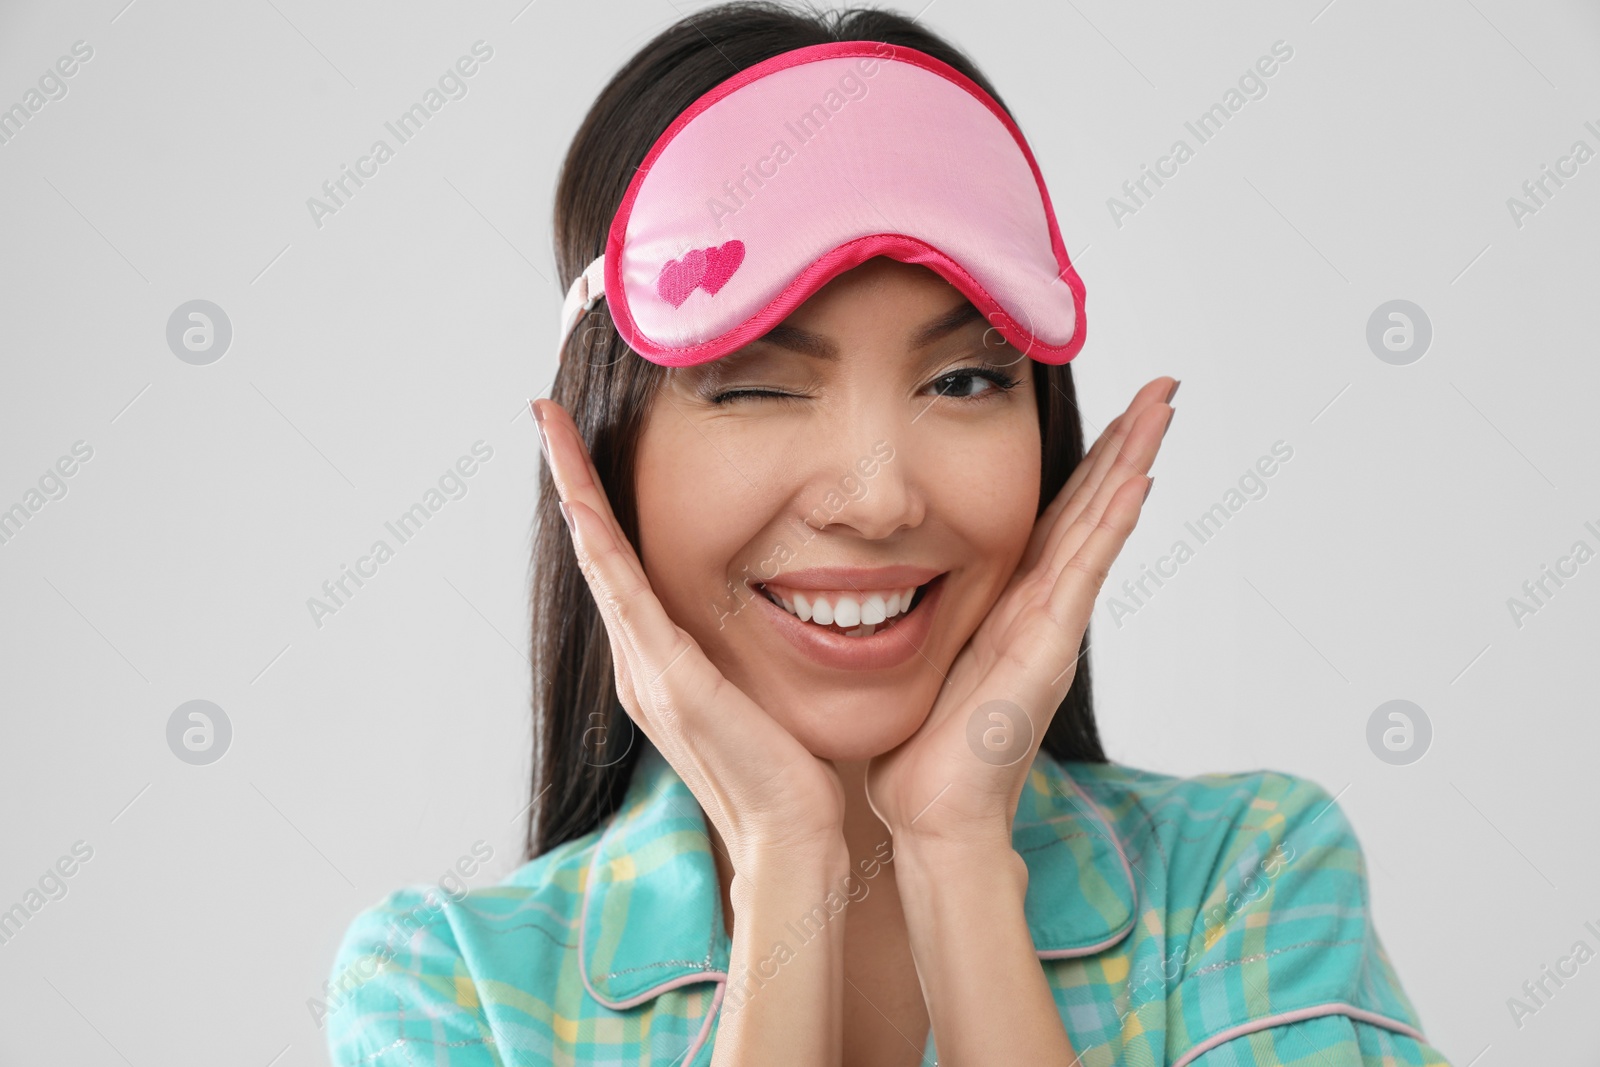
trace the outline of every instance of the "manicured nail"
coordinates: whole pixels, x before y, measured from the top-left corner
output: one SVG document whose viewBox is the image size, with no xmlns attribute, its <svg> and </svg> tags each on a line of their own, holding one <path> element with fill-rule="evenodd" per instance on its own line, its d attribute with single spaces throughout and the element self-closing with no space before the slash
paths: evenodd
<svg viewBox="0 0 1600 1067">
<path fill-rule="evenodd" d="M 1163 430 L 1162 439 L 1164 442 L 1164 438 L 1170 429 L 1172 422 L 1175 418 L 1175 408 L 1170 416 L 1167 423 Z"/>
<path fill-rule="evenodd" d="M 542 425 L 544 418 L 542 410 L 537 407 L 535 401 L 530 400 L 530 409 L 537 424 Z"/>
<path fill-rule="evenodd" d="M 550 455 L 548 442 L 544 426 L 540 423 L 536 427 L 538 437 L 544 459 L 547 466 L 550 465 Z"/>
<path fill-rule="evenodd" d="M 559 503 L 559 510 L 569 530 L 569 532 L 575 534 L 575 530 L 572 515 L 564 501 Z"/>
<path fill-rule="evenodd" d="M 1175 396 L 1181 384 L 1181 380 L 1176 380 L 1165 402 L 1170 403 Z"/>
<path fill-rule="evenodd" d="M 1147 500 L 1154 483 L 1154 477 L 1151 477 L 1148 484 L 1144 495 L 1141 502 Z"/>
</svg>

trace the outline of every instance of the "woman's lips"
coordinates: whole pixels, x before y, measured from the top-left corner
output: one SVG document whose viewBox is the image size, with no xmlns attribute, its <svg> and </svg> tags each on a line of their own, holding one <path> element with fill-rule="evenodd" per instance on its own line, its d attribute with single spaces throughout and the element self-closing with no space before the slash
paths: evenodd
<svg viewBox="0 0 1600 1067">
<path fill-rule="evenodd" d="M 928 637 L 941 595 L 945 576 L 941 574 L 928 583 L 912 610 L 891 620 L 892 625 L 882 625 L 869 637 L 850 637 L 797 618 L 758 590 L 757 598 L 764 617 L 801 653 L 822 666 L 843 670 L 881 670 L 897 666 L 920 652 Z"/>
</svg>

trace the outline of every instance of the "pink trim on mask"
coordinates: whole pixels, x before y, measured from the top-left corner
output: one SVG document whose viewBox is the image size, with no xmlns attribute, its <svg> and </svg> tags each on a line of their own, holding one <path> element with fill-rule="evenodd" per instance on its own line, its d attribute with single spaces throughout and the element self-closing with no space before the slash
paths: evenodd
<svg viewBox="0 0 1600 1067">
<path fill-rule="evenodd" d="M 1085 341 L 1084 286 L 1066 252 L 1050 197 L 1035 157 L 1014 121 L 982 88 L 955 69 L 924 53 L 879 42 L 834 42 L 790 51 L 741 71 L 696 101 L 659 137 L 636 172 L 611 224 L 605 260 L 605 289 L 613 320 L 624 340 L 644 357 L 665 366 L 688 366 L 719 358 L 767 332 L 832 277 L 878 255 L 929 267 L 964 293 L 1011 343 L 1039 362 L 1062 364 L 1075 357 Z M 778 207 L 751 199 L 736 210 L 755 213 L 734 229 L 714 235 L 705 224 L 687 225 L 680 219 L 646 220 L 630 244 L 629 229 L 637 199 L 658 161 L 682 131 L 702 113 L 737 90 L 789 68 L 826 60 L 851 57 L 893 61 L 938 75 L 981 104 L 1003 126 L 1026 162 L 1038 200 L 1022 203 L 1017 185 L 987 202 L 960 205 L 960 224 L 947 220 L 957 204 L 945 203 L 947 222 L 935 221 L 921 236 L 892 230 L 846 238 L 818 256 L 771 297 L 752 296 L 767 278 L 786 272 L 758 242 L 761 232 L 787 234 L 807 222 L 777 217 Z M 1013 288 L 1012 301 L 1047 296 L 1053 283 L 1065 283 L 1068 292 L 1042 302 L 1056 322 L 1047 324 L 1047 331 L 1067 332 L 1062 301 L 1071 296 L 1070 334 L 1066 340 L 1052 344 L 1035 335 L 1032 322 L 1019 322 L 996 295 L 950 252 L 925 238 L 942 227 L 959 228 L 968 255 L 985 260 L 988 276 Z M 697 343 L 677 344 L 647 337 L 628 299 L 630 292 L 644 301 L 655 299 L 659 284 L 660 299 L 674 308 L 690 308 L 673 329 L 692 336 L 718 330 L 717 336 Z M 741 260 L 700 293 L 696 273 L 703 268 L 702 253 L 731 239 L 740 241 Z M 693 192 L 653 186 L 651 199 L 676 204 L 702 192 L 715 163 L 696 173 L 695 164 L 679 158 L 670 173 L 694 188 Z M 1016 212 L 1042 213 L 1054 262 L 1052 279 L 1040 272 L 1042 247 L 1019 248 L 1015 261 L 1007 258 L 1006 243 L 1040 237 L 1032 223 Z M 746 290 L 731 297 L 734 304 L 751 303 L 757 309 L 730 328 L 716 326 L 730 314 L 708 302 L 725 283 L 737 290 L 739 265 L 744 267 Z M 788 199 L 800 202 L 812 186 L 835 184 L 834 173 L 813 163 L 812 173 L 766 175 L 769 181 L 789 183 Z M 839 109 L 838 122 L 851 122 L 843 107 L 870 108 L 870 85 Z M 848 232 L 851 212 L 841 209 L 820 222 Z M 892 96 L 893 105 L 914 119 L 916 100 Z M 998 245 L 992 253 L 974 242 L 992 228 Z M 791 156 L 799 160 L 810 140 L 832 132 L 821 125 Z M 699 248 L 672 247 L 677 229 Z M 841 173 L 845 197 L 860 190 Z M 641 244 L 647 248 L 625 263 L 625 250 Z M 1000 168 L 1018 180 L 1014 159 Z M 663 320 L 662 307 L 648 307 L 654 320 Z M 724 160 L 730 169 L 738 160 L 735 151 Z M 762 101 L 753 97 L 747 107 L 758 109 Z M 784 164 L 804 171 L 804 162 Z M 889 203 L 891 212 L 907 205 Z"/>
<path fill-rule="evenodd" d="M 1081 348 L 1086 334 L 1082 321 L 1069 344 L 1052 346 L 1033 338 L 1030 331 L 1017 322 L 986 289 L 951 256 L 916 237 L 886 233 L 863 236 L 837 246 L 804 269 L 779 295 L 742 324 L 714 340 L 682 348 L 664 348 L 633 332 L 637 328 L 623 307 L 621 316 L 617 305 L 610 305 L 614 321 L 632 348 L 663 366 L 684 367 L 711 361 L 700 354 L 715 348 L 726 354 L 766 334 L 832 278 L 876 256 L 885 256 L 902 262 L 926 266 L 963 292 L 1008 341 L 1039 362 L 1057 364 L 1069 361 Z M 608 255 L 607 274 L 611 271 Z"/>
</svg>

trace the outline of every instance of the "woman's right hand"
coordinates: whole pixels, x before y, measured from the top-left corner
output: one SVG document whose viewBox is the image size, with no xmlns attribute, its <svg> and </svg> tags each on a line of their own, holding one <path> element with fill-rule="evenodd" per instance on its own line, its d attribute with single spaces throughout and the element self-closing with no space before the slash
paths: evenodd
<svg viewBox="0 0 1600 1067">
<path fill-rule="evenodd" d="M 814 756 L 710 662 L 694 639 L 671 619 L 653 590 L 638 556 L 616 520 L 587 449 L 569 413 L 551 399 L 531 402 L 544 452 L 571 531 L 577 559 L 603 618 L 610 640 L 617 694 L 627 713 L 683 779 L 722 838 L 735 873 L 749 879 L 765 860 L 787 861 L 834 855 L 843 847 L 844 792 L 833 765 Z"/>
</svg>

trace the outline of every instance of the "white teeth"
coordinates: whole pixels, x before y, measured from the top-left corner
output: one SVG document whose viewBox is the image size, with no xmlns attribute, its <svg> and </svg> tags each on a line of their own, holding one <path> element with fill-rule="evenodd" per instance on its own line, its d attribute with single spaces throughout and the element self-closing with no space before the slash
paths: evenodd
<svg viewBox="0 0 1600 1067">
<path fill-rule="evenodd" d="M 862 624 L 876 624 L 884 622 L 887 617 L 886 603 L 884 597 L 877 593 L 871 593 L 862 603 L 860 613 L 860 620 Z"/>
<path fill-rule="evenodd" d="M 871 592 L 864 595 L 845 593 L 814 592 L 809 595 L 799 591 L 792 591 L 792 600 L 768 588 L 769 595 L 789 612 L 802 620 L 823 626 L 836 625 L 844 629 L 852 636 L 870 636 L 877 626 L 909 610 L 918 588 L 914 586 L 903 589 Z"/>
<path fill-rule="evenodd" d="M 834 609 L 826 599 L 819 597 L 812 604 L 812 621 L 820 625 L 831 625 L 834 621 Z"/>
</svg>

